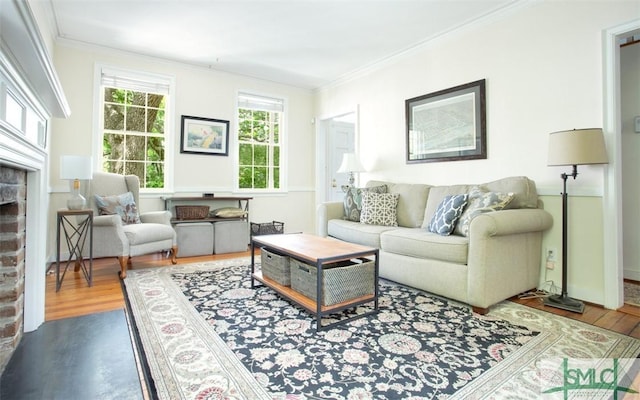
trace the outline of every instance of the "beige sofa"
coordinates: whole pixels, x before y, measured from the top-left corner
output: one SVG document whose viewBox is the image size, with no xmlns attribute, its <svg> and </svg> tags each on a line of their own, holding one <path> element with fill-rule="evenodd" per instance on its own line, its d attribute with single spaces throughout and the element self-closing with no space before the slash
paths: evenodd
<svg viewBox="0 0 640 400">
<path fill-rule="evenodd" d="M 344 202 L 328 202 L 318 206 L 317 221 L 318 234 L 378 248 L 380 249 L 380 277 L 417 288 L 471 305 L 474 311 L 483 314 L 487 313 L 491 305 L 538 286 L 542 253 L 542 233 L 554 224 L 551 215 L 540 207 L 534 181 L 524 177 L 510 177 L 478 185 L 433 186 L 425 184 L 414 184 L 373 181 L 367 183 L 366 188 L 386 185 L 388 193 L 398 193 L 396 214 L 398 226 L 381 226 L 346 220 Z M 467 236 L 454 233 L 446 236 L 428 231 L 429 222 L 445 196 L 469 193 L 472 189 L 496 193 L 512 193 L 512 199 L 503 210 L 481 213 L 469 220 Z"/>
</svg>

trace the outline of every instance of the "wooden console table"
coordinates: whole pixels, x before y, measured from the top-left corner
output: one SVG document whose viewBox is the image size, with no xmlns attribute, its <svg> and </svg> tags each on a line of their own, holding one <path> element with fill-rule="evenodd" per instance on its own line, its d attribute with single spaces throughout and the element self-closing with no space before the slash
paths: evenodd
<svg viewBox="0 0 640 400">
<path fill-rule="evenodd" d="M 249 201 L 253 199 L 252 197 L 236 196 L 214 196 L 210 197 L 200 196 L 189 196 L 187 197 L 162 197 L 165 203 L 165 210 L 170 211 L 174 216 L 173 208 L 176 204 L 185 203 L 198 203 L 207 204 L 213 202 L 237 204 L 237 207 L 246 211 L 246 216 L 242 218 L 215 218 L 193 219 L 182 219 L 172 218 L 171 222 L 174 223 L 205 222 L 211 222 L 235 220 L 249 220 Z"/>
</svg>

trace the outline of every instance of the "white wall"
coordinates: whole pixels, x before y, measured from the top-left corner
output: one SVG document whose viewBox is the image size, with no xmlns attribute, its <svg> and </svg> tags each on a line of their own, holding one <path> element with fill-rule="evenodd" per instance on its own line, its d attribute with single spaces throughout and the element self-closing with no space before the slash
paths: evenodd
<svg viewBox="0 0 640 400">
<path fill-rule="evenodd" d="M 621 76 L 622 152 L 622 179 L 623 197 L 622 201 L 623 207 L 623 230 L 624 238 L 623 245 L 624 277 L 629 279 L 640 280 L 640 215 L 638 211 L 638 200 L 640 196 L 640 180 L 638 176 L 640 153 L 640 133 L 634 132 L 634 117 L 640 116 L 640 42 L 629 46 L 622 47 L 620 52 Z"/>
<path fill-rule="evenodd" d="M 180 115 L 187 115 L 229 120 L 231 124 L 230 130 L 232 137 L 235 130 L 235 99 L 238 90 L 250 90 L 283 97 L 288 101 L 288 148 L 286 154 L 289 193 L 279 195 L 256 195 L 250 205 L 250 220 L 256 222 L 264 222 L 274 220 L 283 221 L 287 232 L 314 232 L 314 128 L 311 123 L 313 96 L 310 91 L 293 87 L 231 74 L 143 57 L 99 49 L 58 44 L 55 48 L 54 62 L 72 111 L 71 118 L 53 121 L 51 140 L 51 175 L 52 195 L 49 223 L 49 255 L 55 257 L 55 210 L 64 207 L 68 190 L 68 182 L 59 180 L 59 159 L 62 154 L 90 154 L 92 147 L 92 130 L 94 117 L 94 64 L 100 63 L 149 72 L 175 76 L 176 82 L 175 113 L 173 117 L 175 133 L 175 164 L 174 175 L 175 195 L 198 195 L 204 192 L 214 192 L 219 195 L 232 194 L 233 186 L 233 162 L 235 155 L 232 139 L 228 157 L 179 153 L 180 129 Z M 164 209 L 164 202 L 157 196 L 142 196 L 140 208 L 144 211 Z"/>
<path fill-rule="evenodd" d="M 560 167 L 547 167 L 548 134 L 553 131 L 577 128 L 601 127 L 603 123 L 602 31 L 640 15 L 640 2 L 530 2 L 502 16 L 448 35 L 382 66 L 365 71 L 349 80 L 318 91 L 315 115 L 331 115 L 354 104 L 359 106 L 360 156 L 369 173 L 361 175 L 363 182 L 371 178 L 437 184 L 484 182 L 510 175 L 525 175 L 535 180 L 545 206 L 555 217 L 555 226 L 545 234 L 544 245 L 561 248 L 559 194 L 562 189 L 561 172 L 571 172 Z M 483 160 L 411 164 L 405 163 L 405 99 L 486 78 L 488 158 Z M 577 180 L 569 182 L 570 203 L 569 268 L 569 294 L 589 301 L 603 304 L 603 253 L 602 220 L 603 166 L 580 166 Z M 561 280 L 560 270 L 546 271 L 541 267 L 541 284 L 547 278 L 559 285 Z"/>
</svg>

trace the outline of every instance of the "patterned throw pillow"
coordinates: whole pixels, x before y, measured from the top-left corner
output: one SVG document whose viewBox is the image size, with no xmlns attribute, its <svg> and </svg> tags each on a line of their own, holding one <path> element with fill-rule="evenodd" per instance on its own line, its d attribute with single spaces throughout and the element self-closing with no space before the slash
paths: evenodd
<svg viewBox="0 0 640 400">
<path fill-rule="evenodd" d="M 93 195 L 94 196 L 100 215 L 120 215 L 121 218 L 124 224 L 137 224 L 141 223 L 140 217 L 135 202 L 132 192 L 128 192 L 120 195 L 106 196 Z"/>
<path fill-rule="evenodd" d="M 362 192 L 368 191 L 378 193 L 387 193 L 387 185 L 381 185 L 379 186 L 360 188 L 350 187 L 345 194 L 344 203 L 344 211 L 345 215 L 344 219 L 351 221 L 358 222 L 360 221 L 360 216 L 362 208 Z"/>
<path fill-rule="evenodd" d="M 396 212 L 399 194 L 391 193 L 377 193 L 369 191 L 362 191 L 362 209 L 360 217 L 360 222 L 364 224 L 391 226 L 398 226 Z"/>
<path fill-rule="evenodd" d="M 480 187 L 474 186 L 469 193 L 468 205 L 461 216 L 457 224 L 454 233 L 464 236 L 468 236 L 470 223 L 473 218 L 480 214 L 504 209 L 514 198 L 514 193 L 510 193 L 488 192 L 481 189 Z"/>
<path fill-rule="evenodd" d="M 468 194 L 462 194 L 460 195 L 449 195 L 444 198 L 437 208 L 432 218 L 428 227 L 429 232 L 436 233 L 443 236 L 448 236 L 453 232 L 457 221 L 462 214 L 467 203 Z"/>
</svg>

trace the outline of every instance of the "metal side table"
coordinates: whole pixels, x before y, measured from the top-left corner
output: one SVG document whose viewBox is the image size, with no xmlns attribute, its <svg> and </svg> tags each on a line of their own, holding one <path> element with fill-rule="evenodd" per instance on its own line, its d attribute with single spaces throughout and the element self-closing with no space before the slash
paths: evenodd
<svg viewBox="0 0 640 400">
<path fill-rule="evenodd" d="M 92 286 L 92 272 L 93 262 L 92 258 L 93 236 L 93 209 L 72 210 L 64 209 L 57 212 L 57 229 L 56 240 L 57 244 L 56 267 L 56 293 L 60 288 L 63 280 L 69 267 L 73 262 L 75 271 L 82 270 L 84 276 L 89 286 Z M 61 237 L 61 230 L 65 241 L 69 250 L 69 256 L 65 264 L 64 269 L 61 276 L 60 269 Z M 88 237 L 89 241 L 89 251 L 88 264 L 81 253 Z"/>
</svg>

